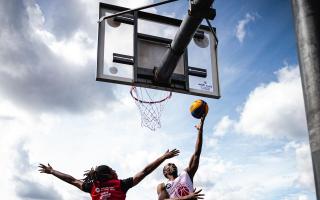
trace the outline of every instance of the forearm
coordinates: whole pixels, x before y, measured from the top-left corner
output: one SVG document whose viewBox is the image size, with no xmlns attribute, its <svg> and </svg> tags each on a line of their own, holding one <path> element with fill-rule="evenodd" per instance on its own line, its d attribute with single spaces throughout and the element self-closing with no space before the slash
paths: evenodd
<svg viewBox="0 0 320 200">
<path fill-rule="evenodd" d="M 73 177 L 67 174 L 65 174 L 56 170 L 52 170 L 51 174 L 60 179 L 68 183 L 72 184 L 78 179 L 76 179 Z"/>
<path fill-rule="evenodd" d="M 192 156 L 191 157 L 188 168 L 186 170 L 191 178 L 192 179 L 197 170 L 199 165 L 200 157 L 202 149 L 203 137 L 203 120 L 200 125 L 198 127 L 198 133 L 195 146 L 195 150 Z"/>
<path fill-rule="evenodd" d="M 153 171 L 166 159 L 164 155 L 160 157 L 148 165 L 140 172 L 133 177 L 133 183 L 134 187 L 136 185 L 142 180 L 149 174 Z"/>
<path fill-rule="evenodd" d="M 75 186 L 80 189 L 82 189 L 83 181 L 75 179 L 75 178 L 67 174 L 65 174 L 56 170 L 55 170 L 51 167 L 49 163 L 46 165 L 40 163 L 39 166 L 40 170 L 39 168 L 40 173 L 52 174 L 54 176 L 66 182 Z"/>
<path fill-rule="evenodd" d="M 202 149 L 203 138 L 202 129 L 201 131 L 199 130 L 197 139 L 195 147 L 195 153 L 194 151 L 195 156 L 200 156 Z"/>
<path fill-rule="evenodd" d="M 142 171 L 145 175 L 148 175 L 149 174 L 157 168 L 166 158 L 163 156 L 162 156 L 158 158 L 154 161 L 145 167 Z"/>
</svg>

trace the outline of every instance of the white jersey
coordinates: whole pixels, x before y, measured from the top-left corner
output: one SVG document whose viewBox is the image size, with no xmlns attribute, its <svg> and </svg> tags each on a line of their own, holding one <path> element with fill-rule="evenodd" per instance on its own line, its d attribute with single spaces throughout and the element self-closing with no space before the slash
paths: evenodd
<svg viewBox="0 0 320 200">
<path fill-rule="evenodd" d="M 183 171 L 176 179 L 172 181 L 168 181 L 166 185 L 166 190 L 168 193 L 170 198 L 176 198 L 188 195 L 191 192 L 193 192 L 193 185 L 192 181 L 190 177 L 186 171 Z"/>
</svg>

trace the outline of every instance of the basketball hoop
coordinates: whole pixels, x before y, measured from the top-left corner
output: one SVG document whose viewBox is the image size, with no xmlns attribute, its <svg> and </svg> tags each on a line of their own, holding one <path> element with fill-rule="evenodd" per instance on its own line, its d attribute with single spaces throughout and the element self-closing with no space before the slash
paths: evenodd
<svg viewBox="0 0 320 200">
<path fill-rule="evenodd" d="M 142 127 L 146 127 L 153 131 L 157 130 L 155 129 L 161 127 L 161 123 L 160 118 L 161 118 L 161 114 L 168 99 L 170 99 L 172 95 L 172 92 L 168 92 L 155 90 L 144 88 L 132 86 L 130 93 L 136 104 L 140 112 L 141 116 L 141 125 Z"/>
</svg>

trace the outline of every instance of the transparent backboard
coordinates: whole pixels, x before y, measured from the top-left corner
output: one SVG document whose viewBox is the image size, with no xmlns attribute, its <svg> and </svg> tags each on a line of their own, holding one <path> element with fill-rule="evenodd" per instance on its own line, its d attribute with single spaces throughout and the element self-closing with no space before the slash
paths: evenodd
<svg viewBox="0 0 320 200">
<path fill-rule="evenodd" d="M 154 80 L 154 72 L 155 68 L 159 67 L 162 57 L 172 42 L 179 27 L 181 20 L 148 13 L 140 11 L 136 11 L 129 14 L 108 19 L 99 23 L 97 73 L 97 80 L 102 81 L 151 88 L 213 98 L 220 98 L 217 58 L 217 42 L 214 35 L 207 26 L 202 25 L 198 28 L 197 33 L 198 37 L 194 37 L 181 57 L 173 73 L 171 84 L 165 86 L 157 84 Z M 126 8 L 100 3 L 100 17 L 107 16 L 126 10 Z"/>
</svg>

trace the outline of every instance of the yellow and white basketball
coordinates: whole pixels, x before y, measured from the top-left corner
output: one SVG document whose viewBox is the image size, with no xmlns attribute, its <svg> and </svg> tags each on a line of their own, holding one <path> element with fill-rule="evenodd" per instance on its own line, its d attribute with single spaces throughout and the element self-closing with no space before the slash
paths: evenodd
<svg viewBox="0 0 320 200">
<path fill-rule="evenodd" d="M 195 101 L 191 104 L 190 109 L 190 111 L 193 117 L 198 118 L 196 119 L 200 119 L 203 116 L 207 115 L 209 109 L 208 104 L 204 101 L 200 99 Z"/>
</svg>

